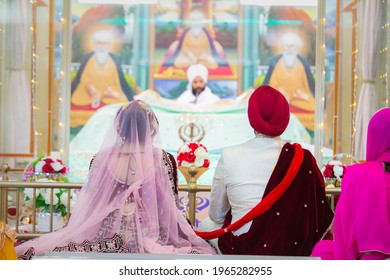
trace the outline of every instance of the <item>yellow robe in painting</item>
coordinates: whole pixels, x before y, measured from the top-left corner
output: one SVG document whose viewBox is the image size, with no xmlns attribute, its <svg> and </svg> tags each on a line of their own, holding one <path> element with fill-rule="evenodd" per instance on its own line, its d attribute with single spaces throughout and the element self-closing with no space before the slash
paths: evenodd
<svg viewBox="0 0 390 280">
<path fill-rule="evenodd" d="M 305 127 L 313 131 L 314 129 L 314 120 L 315 100 L 310 91 L 310 89 L 303 64 L 297 58 L 293 68 L 287 68 L 284 63 L 283 58 L 280 58 L 275 67 L 270 79 L 269 85 L 277 89 L 282 92 L 290 103 L 291 112 L 294 113 Z M 298 90 L 300 94 L 296 94 Z M 297 97 L 301 95 L 301 98 Z"/>
<path fill-rule="evenodd" d="M 173 65 L 178 68 L 183 68 L 188 67 L 194 64 L 202 64 L 210 69 L 217 69 L 218 65 L 217 61 L 213 57 L 211 48 L 210 43 L 206 34 L 206 31 L 204 31 L 197 37 L 192 34 L 190 29 L 185 35 L 181 48 L 180 52 L 177 57 Z"/>
<path fill-rule="evenodd" d="M 126 103 L 128 100 L 121 88 L 120 80 L 117 67 L 114 60 L 109 56 L 105 65 L 99 65 L 95 60 L 94 54 L 88 61 L 80 78 L 80 82 L 72 95 L 71 100 L 72 106 L 92 106 L 93 100 L 89 95 L 87 90 L 88 86 L 93 85 L 99 93 L 100 99 L 100 105 L 104 105 L 118 103 Z M 95 110 L 90 108 L 85 110 L 72 108 L 71 113 L 71 127 L 76 127 L 85 124 L 88 119 L 94 114 Z M 109 87 L 114 91 L 120 93 L 120 98 L 107 97 L 103 94 Z"/>
<path fill-rule="evenodd" d="M 71 103 L 77 106 L 84 106 L 89 105 L 93 102 L 92 98 L 88 95 L 87 88 L 89 85 L 93 85 L 97 89 L 100 94 L 100 99 L 102 103 L 107 104 L 122 103 L 127 102 L 127 99 L 121 88 L 120 81 L 116 65 L 113 59 L 109 56 L 105 65 L 98 65 L 95 60 L 95 56 L 92 56 L 88 61 L 83 72 L 78 86 L 72 96 Z M 111 88 L 112 90 L 120 93 L 121 95 L 120 99 L 109 97 L 104 97 L 104 92 L 107 88 Z"/>
<path fill-rule="evenodd" d="M 8 225 L 1 221 L 0 222 L 0 260 L 17 260 L 17 256 L 15 252 L 13 242 L 16 237 L 16 232 L 11 229 Z"/>
</svg>

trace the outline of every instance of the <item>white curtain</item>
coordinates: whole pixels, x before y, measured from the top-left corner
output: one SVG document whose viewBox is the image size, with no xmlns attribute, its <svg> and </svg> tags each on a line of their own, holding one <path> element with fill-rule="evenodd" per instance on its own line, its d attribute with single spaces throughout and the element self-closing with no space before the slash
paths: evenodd
<svg viewBox="0 0 390 280">
<path fill-rule="evenodd" d="M 26 70 L 31 68 L 26 68 L 26 49 L 30 44 L 26 44 L 29 28 L 28 21 L 31 17 L 28 16 L 29 1 L 22 0 L 7 1 L 9 3 L 6 22 L 7 30 L 6 55 L 9 63 L 6 68 L 5 94 L 4 103 L 2 109 L 7 117 L 3 127 L 5 128 L 2 138 L 3 146 L 1 152 L 10 153 L 21 153 L 25 154 L 30 152 L 31 102 L 31 98 L 29 86 L 26 75 Z"/>
<path fill-rule="evenodd" d="M 356 130 L 355 135 L 355 157 L 360 160 L 364 160 L 366 155 L 367 128 L 369 121 L 372 116 L 378 109 L 378 102 L 375 87 L 375 79 L 378 62 L 379 37 L 381 28 L 380 19 L 381 17 L 380 12 L 381 0 L 366 0 L 365 7 L 363 29 L 362 66 L 363 78 L 363 82 L 358 102 L 355 123 Z"/>
</svg>

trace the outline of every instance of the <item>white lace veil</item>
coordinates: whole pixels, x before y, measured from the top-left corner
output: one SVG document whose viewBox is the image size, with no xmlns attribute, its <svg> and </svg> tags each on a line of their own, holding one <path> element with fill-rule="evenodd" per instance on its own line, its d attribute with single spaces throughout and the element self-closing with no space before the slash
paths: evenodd
<svg viewBox="0 0 390 280">
<path fill-rule="evenodd" d="M 17 255 L 22 255 L 32 246 L 36 254 L 49 251 L 94 251 L 144 253 L 198 253 L 215 254 L 214 250 L 202 239 L 196 235 L 188 222 L 176 207 L 169 181 L 168 173 L 162 159 L 162 149 L 157 120 L 151 108 L 145 103 L 141 101 L 133 101 L 123 105 L 118 111 L 107 133 L 104 141 L 92 164 L 89 175 L 79 195 L 68 225 L 62 229 L 16 247 Z"/>
</svg>

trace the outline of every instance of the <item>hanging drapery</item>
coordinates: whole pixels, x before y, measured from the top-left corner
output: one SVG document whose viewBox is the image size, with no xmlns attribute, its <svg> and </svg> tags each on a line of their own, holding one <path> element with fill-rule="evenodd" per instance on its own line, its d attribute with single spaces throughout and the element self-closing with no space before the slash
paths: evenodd
<svg viewBox="0 0 390 280">
<path fill-rule="evenodd" d="M 360 160 L 365 159 L 366 151 L 367 129 L 369 120 L 378 108 L 378 102 L 375 87 L 375 78 L 378 61 L 379 36 L 381 27 L 380 22 L 380 9 L 381 1 L 366 1 L 365 5 L 365 9 L 363 29 L 362 63 L 363 82 L 358 102 L 355 123 L 356 130 L 354 140 L 355 138 L 355 157 Z"/>
<path fill-rule="evenodd" d="M 5 103 L 3 108 L 7 117 L 7 119 L 4 125 L 5 129 L 2 152 L 11 153 L 25 154 L 30 152 L 30 142 L 31 98 L 29 88 L 29 84 L 26 75 L 26 52 L 28 32 L 28 6 L 29 2 L 24 0 L 17 0 L 13 1 L 9 1 L 8 18 L 9 28 L 7 31 L 6 54 L 9 58 L 9 63 L 6 69 L 5 98 Z"/>
</svg>

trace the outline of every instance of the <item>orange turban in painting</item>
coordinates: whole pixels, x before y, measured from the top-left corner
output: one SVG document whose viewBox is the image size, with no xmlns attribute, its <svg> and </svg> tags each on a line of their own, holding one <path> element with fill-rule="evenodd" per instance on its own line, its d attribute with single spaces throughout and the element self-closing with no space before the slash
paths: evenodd
<svg viewBox="0 0 390 280">
<path fill-rule="evenodd" d="M 256 89 L 252 94 L 249 100 L 248 107 L 248 116 L 250 124 L 253 128 L 256 131 L 267 136 L 273 136 L 271 137 L 280 136 L 284 132 L 289 122 L 290 116 L 289 105 L 285 97 L 277 90 L 267 85 L 263 85 Z"/>
</svg>

